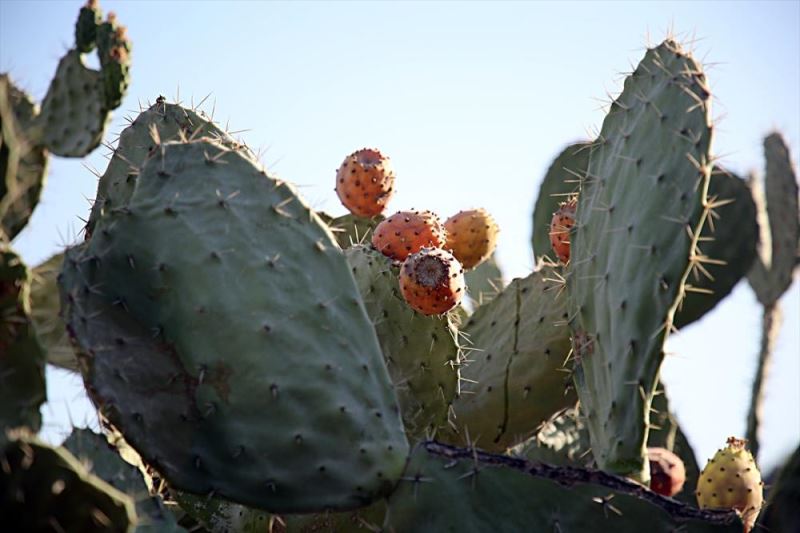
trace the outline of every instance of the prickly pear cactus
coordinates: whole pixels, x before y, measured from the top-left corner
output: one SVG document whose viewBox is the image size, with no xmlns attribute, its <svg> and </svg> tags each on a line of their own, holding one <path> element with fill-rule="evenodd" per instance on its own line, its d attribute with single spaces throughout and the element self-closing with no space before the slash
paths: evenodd
<svg viewBox="0 0 800 533">
<path fill-rule="evenodd" d="M 385 361 L 399 398 L 406 432 L 413 440 L 433 436 L 448 425 L 452 403 L 458 391 L 461 354 L 457 331 L 449 314 L 427 317 L 413 311 L 400 294 L 398 282 L 399 270 L 389 258 L 366 246 L 355 246 L 346 250 L 345 254 L 380 342 Z"/>
<path fill-rule="evenodd" d="M 522 279 L 516 279 L 490 302 L 479 307 L 463 326 L 466 360 L 461 372 L 463 382 L 460 395 L 454 403 L 457 435 L 448 435 L 448 441 L 462 443 L 470 442 L 483 449 L 500 452 L 525 440 L 536 432 L 537 426 L 557 411 L 575 404 L 575 392 L 568 386 L 570 377 L 565 365 L 570 350 L 569 333 L 565 316 L 566 296 L 553 267 L 543 266 L 539 270 Z"/>
<path fill-rule="evenodd" d="M 579 190 L 580 182 L 585 177 L 589 161 L 591 142 L 578 142 L 569 145 L 558 155 L 549 168 L 540 185 L 539 192 L 534 206 L 532 227 L 533 231 L 531 241 L 536 261 L 546 256 L 555 261 L 550 241 L 549 230 L 552 216 L 557 210 L 560 203 L 566 201 L 569 195 Z"/>
<path fill-rule="evenodd" d="M 25 133 L 36 113 L 35 105 L 29 96 L 15 86 L 6 74 L 0 76 L 0 238 L 12 239 L 24 228 L 39 200 L 46 178 L 47 158 L 43 147 L 34 145 L 25 137 Z"/>
<path fill-rule="evenodd" d="M 80 355 L 87 390 L 106 418 L 123 432 L 127 441 L 176 489 L 199 494 L 213 493 L 231 501 L 279 513 L 358 508 L 385 494 L 401 474 L 408 449 L 397 402 L 379 345 L 344 256 L 328 230 L 288 184 L 269 177 L 246 154 L 209 139 L 160 144 L 140 170 L 135 189 L 124 207 L 108 209 L 99 219 L 87 243 L 66 253 L 61 282 L 63 314 Z"/>
<path fill-rule="evenodd" d="M 329 217 L 323 219 L 329 226 L 341 248 L 344 249 L 354 245 L 369 243 L 371 239 L 373 231 L 385 218 L 380 215 L 370 218 L 360 217 L 350 214 L 335 218 Z"/>
<path fill-rule="evenodd" d="M 605 470 L 648 481 L 646 449 L 649 411 L 663 355 L 663 346 L 684 291 L 684 279 L 703 261 L 697 250 L 697 241 L 707 214 L 706 192 L 710 173 L 710 94 L 701 66 L 671 39 L 650 50 L 625 83 L 623 93 L 613 102 L 598 139 L 592 146 L 587 176 L 582 180 L 576 223 L 572 236 L 572 256 L 566 281 L 571 325 L 576 339 L 575 380 L 598 466 Z"/>
<path fill-rule="evenodd" d="M 133 533 L 137 517 L 132 500 L 126 495 L 90 473 L 66 449 L 50 447 L 29 436 L 15 434 L 2 448 L 0 459 L 0 514 L 3 518 L 3 527 L 10 531 L 69 531 L 118 533 L 123 532 Z"/>
<path fill-rule="evenodd" d="M 40 406 L 46 400 L 45 377 L 45 354 L 37 340 L 30 316 L 30 276 L 27 268 L 18 255 L 6 245 L 0 242 L 0 444 L 5 440 L 5 430 L 18 427 L 25 427 L 35 432 L 39 430 L 41 423 Z"/>
<path fill-rule="evenodd" d="M 160 99 L 141 113 L 121 133 L 116 147 L 106 170 L 99 180 L 97 193 L 86 228 L 86 232 L 90 235 L 102 214 L 112 209 L 126 206 L 135 187 L 138 176 L 146 158 L 162 142 L 204 137 L 214 138 L 232 147 L 236 142 L 208 118 L 195 110 L 168 103 Z"/>
<path fill-rule="evenodd" d="M 449 447 L 435 442 L 416 447 L 398 489 L 390 496 L 384 530 L 390 532 L 417 531 L 421 532 L 556 531 L 567 533 L 598 533 L 611 531 L 698 532 L 720 532 L 741 533 L 742 525 L 735 513 L 703 511 L 660 496 L 633 482 L 598 471 L 533 463 L 520 459 L 486 453 L 479 450 Z"/>
<path fill-rule="evenodd" d="M 177 533 L 186 531 L 177 525 L 174 515 L 166 509 L 159 496 L 151 496 L 141 473 L 138 468 L 124 461 L 117 449 L 112 446 L 105 437 L 90 430 L 75 428 L 61 445 L 85 466 L 87 470 L 129 497 L 134 504 L 137 517 L 135 533 Z"/>
</svg>

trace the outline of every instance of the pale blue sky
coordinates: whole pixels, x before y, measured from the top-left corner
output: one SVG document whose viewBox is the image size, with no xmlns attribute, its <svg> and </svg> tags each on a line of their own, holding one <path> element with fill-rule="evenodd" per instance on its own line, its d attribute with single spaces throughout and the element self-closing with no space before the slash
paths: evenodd
<svg viewBox="0 0 800 533">
<path fill-rule="evenodd" d="M 197 103 L 211 92 L 204 108 L 235 130 L 253 147 L 265 148 L 264 163 L 284 178 L 299 184 L 311 205 L 338 215 L 344 212 L 333 191 L 335 170 L 346 154 L 364 146 L 377 146 L 394 160 L 398 191 L 389 209 L 429 208 L 446 217 L 464 207 L 484 206 L 494 214 L 502 229 L 498 252 L 508 277 L 523 275 L 533 266 L 529 244 L 531 207 L 543 172 L 565 144 L 600 128 L 603 101 L 621 88 L 622 74 L 641 58 L 645 44 L 659 42 L 670 28 L 706 62 L 718 120 L 713 148 L 727 166 L 742 173 L 762 169 L 761 138 L 774 127 L 784 132 L 796 163 L 800 145 L 800 3 L 796 2 L 377 3 L 359 2 L 155 2 L 106 0 L 101 7 L 116 11 L 133 41 L 133 83 L 110 131 L 119 132 L 124 116 L 161 94 Z M 760 310 L 747 284 L 742 284 L 713 314 L 672 338 L 663 372 L 678 414 L 703 463 L 729 435 L 742 434 L 759 334 Z M 60 55 L 72 41 L 73 24 L 81 1 L 23 2 L 0 0 L 0 71 L 7 70 L 39 100 L 43 97 Z M 15 245 L 32 265 L 44 259 L 74 237 L 95 193 L 96 179 L 81 163 L 103 170 L 106 164 L 102 148 L 84 161 L 53 159 L 44 201 Z M 783 301 L 785 318 L 768 387 L 762 462 L 769 467 L 800 442 L 800 292 L 796 283 Z M 67 406 L 77 424 L 91 413 L 78 380 L 52 371 L 46 435 L 56 440 L 65 426 Z"/>
</svg>

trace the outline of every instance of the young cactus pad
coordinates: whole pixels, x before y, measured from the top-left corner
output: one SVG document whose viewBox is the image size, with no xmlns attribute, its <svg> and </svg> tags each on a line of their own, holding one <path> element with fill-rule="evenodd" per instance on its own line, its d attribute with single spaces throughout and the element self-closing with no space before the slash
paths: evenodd
<svg viewBox="0 0 800 533">
<path fill-rule="evenodd" d="M 214 493 L 229 500 L 273 512 L 309 512 L 360 507 L 385 494 L 401 474 L 409 450 L 397 402 L 379 345 L 346 260 L 327 228 L 287 183 L 271 178 L 246 155 L 209 139 L 159 145 L 142 168 L 126 207 L 107 211 L 100 219 L 87 244 L 68 252 L 61 275 L 63 314 L 81 353 L 87 390 L 106 418 L 123 432 L 127 441 L 177 489 L 200 494 Z"/>
<path fill-rule="evenodd" d="M 558 410 L 575 404 L 576 398 L 569 385 L 569 373 L 564 367 L 570 349 L 569 332 L 565 319 L 566 296 L 553 268 L 546 266 L 526 277 L 514 280 L 490 302 L 479 307 L 462 328 L 465 340 L 466 361 L 461 372 L 464 379 L 461 393 L 454 404 L 456 426 L 460 435 L 447 437 L 451 441 L 466 443 L 468 439 L 480 448 L 500 452 L 523 441 L 536 432 L 537 427 Z"/>
<path fill-rule="evenodd" d="M 398 394 L 406 430 L 411 438 L 417 439 L 436 434 L 440 428 L 447 426 L 452 402 L 457 394 L 461 353 L 457 338 L 457 331 L 449 314 L 428 317 L 415 312 L 407 305 L 399 291 L 398 281 L 399 269 L 388 257 L 366 246 L 355 246 L 346 250 L 345 254 L 361 293 L 368 314 L 373 323 L 388 368 Z"/>
<path fill-rule="evenodd" d="M 576 220 L 571 242 L 571 261 L 566 281 L 571 325 L 576 337 L 583 338 L 582 349 L 576 350 L 575 381 L 591 438 L 593 452 L 600 468 L 647 481 L 646 447 L 649 409 L 663 355 L 663 346 L 684 289 L 683 282 L 700 259 L 695 246 L 706 215 L 706 192 L 710 171 L 710 93 L 700 66 L 671 39 L 648 51 L 633 73 L 626 79 L 621 95 L 613 102 L 597 141 L 592 146 L 587 174 L 582 181 Z"/>
</svg>

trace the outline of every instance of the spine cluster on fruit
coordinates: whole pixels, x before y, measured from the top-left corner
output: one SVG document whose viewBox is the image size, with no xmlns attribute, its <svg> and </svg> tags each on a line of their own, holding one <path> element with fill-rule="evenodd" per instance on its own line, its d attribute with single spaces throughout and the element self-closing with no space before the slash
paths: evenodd
<svg viewBox="0 0 800 533">
<path fill-rule="evenodd" d="M 709 83 L 699 63 L 671 39 L 648 50 L 614 101 L 597 139 L 571 144 L 556 158 L 543 180 L 533 215 L 534 271 L 505 284 L 497 262 L 498 223 L 485 208 L 463 209 L 443 221 L 433 211 L 404 209 L 385 217 L 397 180 L 389 158 L 378 149 L 361 149 L 346 157 L 336 172 L 335 192 L 349 213 L 337 218 L 311 208 L 293 185 L 268 174 L 248 148 L 202 113 L 159 98 L 124 129 L 100 180 L 83 241 L 31 271 L 9 247 L 39 199 L 48 154 L 83 156 L 100 143 L 110 110 L 119 105 L 127 89 L 131 42 L 112 14 L 104 22 L 96 2 L 90 0 L 79 13 L 74 46 L 63 59 L 40 110 L 4 76 L 0 78 L 0 222 L 0 513 L 15 530 L 132 531 L 151 526 L 160 531 L 420 531 L 731 531 L 754 530 L 765 495 L 756 459 L 742 440 L 731 438 L 701 472 L 691 447 L 672 412 L 659 373 L 668 334 L 708 313 L 746 274 L 765 307 L 765 339 L 748 433 L 757 436 L 759 403 L 779 299 L 794 277 L 800 229 L 794 168 L 780 136 L 767 137 L 766 203 L 742 180 L 712 163 Z M 61 447 L 46 446 L 34 436 L 41 427 L 45 362 L 79 372 L 104 425 L 101 434 L 77 430 Z M 783 513 L 794 489 L 785 482 L 771 498 Z M 83 68 L 81 56 L 98 49 L 101 71 Z"/>
</svg>

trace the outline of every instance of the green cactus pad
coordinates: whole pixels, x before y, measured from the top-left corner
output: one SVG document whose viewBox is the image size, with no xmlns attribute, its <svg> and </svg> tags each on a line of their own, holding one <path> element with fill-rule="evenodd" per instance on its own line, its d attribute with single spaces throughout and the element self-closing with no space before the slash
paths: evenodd
<svg viewBox="0 0 800 533">
<path fill-rule="evenodd" d="M 648 413 L 663 355 L 663 347 L 691 268 L 703 266 L 696 245 L 706 215 L 706 193 L 710 172 L 710 93 L 699 65 L 674 42 L 669 40 L 649 50 L 634 72 L 625 80 L 623 93 L 614 101 L 591 151 L 587 175 L 581 185 L 567 281 L 570 321 L 576 340 L 575 381 L 590 435 L 595 458 L 602 469 L 647 481 L 649 477 L 646 450 Z"/>
<path fill-rule="evenodd" d="M 748 275 L 748 280 L 754 291 L 758 300 L 765 306 L 772 306 L 791 285 L 800 254 L 800 214 L 798 210 L 798 185 L 796 176 L 786 143 L 778 132 L 765 137 L 764 148 L 766 163 L 766 176 L 761 184 L 760 180 L 752 184 L 760 228 L 760 246 L 759 255 Z"/>
<path fill-rule="evenodd" d="M 458 333 L 449 315 L 437 316 L 423 316 L 409 307 L 399 290 L 399 268 L 389 258 L 368 246 L 355 246 L 346 250 L 345 254 L 360 291 L 368 314 L 373 324 L 383 352 L 384 359 L 399 399 L 407 435 L 414 440 L 432 436 L 447 425 L 452 403 L 458 391 L 460 358 L 461 354 L 457 338 Z"/>
<path fill-rule="evenodd" d="M 474 308 L 490 301 L 504 288 L 503 277 L 503 273 L 497 260 L 496 254 L 492 254 L 487 260 L 465 273 L 465 280 L 467 288 L 467 293 Z"/>
<path fill-rule="evenodd" d="M 531 241 L 536 262 L 546 256 L 555 260 L 555 255 L 552 250 L 549 234 L 552 216 L 558 209 L 560 203 L 566 201 L 569 195 L 578 191 L 580 178 L 585 176 L 588 165 L 591 142 L 578 142 L 569 145 L 558 155 L 549 168 L 541 183 L 533 212 L 532 237 Z"/>
<path fill-rule="evenodd" d="M 88 473 L 77 459 L 63 448 L 53 448 L 27 436 L 13 435 L 3 448 L 0 472 L 0 514 L 3 518 L 3 527 L 8 531 L 58 531 L 95 533 L 106 532 L 110 533 L 133 532 L 137 517 L 131 499 L 102 480 Z"/>
<path fill-rule="evenodd" d="M 379 345 L 344 256 L 329 231 L 289 185 L 266 175 L 247 155 L 207 139 L 190 142 L 161 144 L 146 162 L 127 206 L 106 212 L 86 246 L 67 253 L 61 283 L 66 320 L 86 366 L 84 378 L 91 397 L 147 463 L 155 467 L 174 488 L 198 494 L 213 493 L 240 504 L 280 513 L 358 508 L 385 494 L 402 472 L 408 448 L 397 403 Z"/>
<path fill-rule="evenodd" d="M 16 87 L 6 75 L 0 75 L 0 241 L 4 236 L 9 240 L 13 239 L 25 226 L 39 200 L 45 181 L 48 160 L 44 148 L 33 144 L 26 136 L 26 131 L 35 117 L 36 111 L 35 105 L 28 95 Z"/>
<path fill-rule="evenodd" d="M 30 319 L 30 276 L 27 268 L 18 255 L 11 250 L 7 245 L 0 243 L 0 443 L 4 438 L 4 431 L 10 428 L 25 427 L 35 432 L 39 430 L 41 424 L 40 405 L 46 401 L 45 374 L 45 354 L 38 342 Z"/>
<path fill-rule="evenodd" d="M 204 137 L 213 137 L 232 145 L 234 141 L 208 118 L 190 109 L 160 100 L 145 110 L 121 132 L 117 146 L 106 170 L 99 180 L 97 193 L 86 228 L 89 235 L 105 211 L 126 206 L 133 192 L 140 169 L 148 155 L 161 142 Z"/>
<path fill-rule="evenodd" d="M 75 38 L 76 48 L 82 53 L 89 53 L 96 47 L 97 29 L 102 21 L 102 13 L 100 9 L 90 1 L 81 8 L 75 27 Z"/>
<path fill-rule="evenodd" d="M 288 515 L 280 517 L 285 524 L 285 533 L 313 533 L 320 532 L 363 533 L 380 531 L 385 518 L 387 506 L 385 500 L 380 500 L 367 507 L 344 513 L 324 513 L 312 515 Z"/>
<path fill-rule="evenodd" d="M 428 443 L 415 449 L 403 479 L 389 499 L 384 531 L 395 532 L 455 532 L 464 533 L 494 531 L 552 531 L 566 533 L 596 533 L 636 531 L 704 533 L 717 532 L 742 533 L 742 524 L 735 512 L 703 511 L 658 495 L 631 481 L 602 472 L 571 467 L 559 467 L 468 449 L 450 447 L 436 443 Z"/>
<path fill-rule="evenodd" d="M 57 277 L 61 269 L 63 258 L 63 253 L 58 253 L 32 270 L 30 295 L 31 303 L 31 315 L 37 336 L 47 355 L 47 363 L 72 371 L 78 372 L 78 361 L 66 330 L 64 322 L 60 316 L 60 302 L 57 281 Z"/>
<path fill-rule="evenodd" d="M 525 442 L 511 449 L 509 454 L 530 461 L 537 461 L 555 465 L 592 466 L 594 461 L 591 452 L 588 432 L 579 416 L 579 410 L 576 406 L 557 413 L 551 419 L 544 423 L 536 434 Z"/>
<path fill-rule="evenodd" d="M 124 461 L 116 449 L 111 446 L 105 437 L 90 430 L 75 428 L 62 445 L 94 475 L 130 497 L 135 506 L 137 517 L 135 533 L 162 533 L 186 531 L 177 525 L 174 515 L 164 507 L 160 497 L 150 495 L 142 474 L 138 468 Z"/>
<path fill-rule="evenodd" d="M 681 328 L 702 317 L 727 296 L 750 269 L 756 256 L 756 248 L 758 237 L 758 226 L 756 222 L 756 209 L 749 188 L 744 180 L 719 167 L 715 167 L 712 173 L 708 191 L 708 198 L 712 205 L 720 204 L 713 209 L 704 227 L 698 247 L 701 253 L 713 261 L 704 265 L 705 273 L 698 269 L 685 281 L 686 294 L 675 315 L 674 323 L 676 328 Z"/>
<path fill-rule="evenodd" d="M 96 41 L 101 67 L 102 80 L 104 91 L 104 102 L 108 109 L 114 109 L 118 107 L 126 93 L 130 80 L 130 66 L 131 44 L 126 35 L 126 29 L 109 16 L 109 20 L 100 24 L 96 31 Z"/>
<path fill-rule="evenodd" d="M 350 214 L 331 219 L 327 221 L 341 248 L 346 249 L 353 245 L 360 244 L 369 244 L 371 241 L 372 233 L 377 225 L 384 220 L 384 216 L 380 215 L 370 218 L 358 217 Z"/>
<path fill-rule="evenodd" d="M 557 271 L 548 265 L 522 279 L 515 279 L 490 302 L 479 307 L 462 328 L 465 340 L 466 362 L 461 371 L 462 379 L 461 394 L 454 403 L 457 434 L 448 436 L 448 440 L 463 443 L 468 439 L 482 449 L 501 451 L 520 443 L 535 433 L 538 426 L 557 411 L 575 404 L 576 396 L 569 386 L 570 378 L 565 365 L 570 350 L 569 331 L 565 316 L 566 298 Z"/>
<path fill-rule="evenodd" d="M 82 157 L 90 153 L 99 145 L 110 118 L 109 108 L 105 103 L 103 82 L 101 73 L 85 66 L 80 51 L 70 50 L 61 60 L 41 107 L 41 112 L 37 117 L 31 135 L 33 141 L 45 147 L 54 154 L 65 157 Z"/>
</svg>

